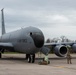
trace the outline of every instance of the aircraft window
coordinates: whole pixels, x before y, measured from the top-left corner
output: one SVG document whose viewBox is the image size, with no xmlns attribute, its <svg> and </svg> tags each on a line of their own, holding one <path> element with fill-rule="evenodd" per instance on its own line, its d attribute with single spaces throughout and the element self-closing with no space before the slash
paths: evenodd
<svg viewBox="0 0 76 75">
<path fill-rule="evenodd" d="M 32 35 L 32 32 L 30 32 L 30 35 Z"/>
<path fill-rule="evenodd" d="M 35 35 L 42 35 L 38 32 L 36 32 Z"/>
</svg>

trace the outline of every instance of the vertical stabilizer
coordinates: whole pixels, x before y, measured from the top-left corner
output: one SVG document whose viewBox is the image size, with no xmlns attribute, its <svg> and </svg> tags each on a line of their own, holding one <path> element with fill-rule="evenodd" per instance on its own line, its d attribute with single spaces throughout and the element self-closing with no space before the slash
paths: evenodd
<svg viewBox="0 0 76 75">
<path fill-rule="evenodd" d="M 2 35 L 5 34 L 5 29 L 4 18 L 4 11 L 3 13 L 4 7 L 1 11 L 1 14 L 2 18 L 1 16 L 2 24 Z"/>
</svg>

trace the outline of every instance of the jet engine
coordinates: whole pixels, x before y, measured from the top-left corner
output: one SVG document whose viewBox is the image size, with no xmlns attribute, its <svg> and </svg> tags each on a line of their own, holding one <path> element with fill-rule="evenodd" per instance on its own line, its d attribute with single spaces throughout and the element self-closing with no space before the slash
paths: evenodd
<svg viewBox="0 0 76 75">
<path fill-rule="evenodd" d="M 54 51 L 56 55 L 60 57 L 64 57 L 66 55 L 67 51 L 67 47 L 63 45 L 57 45 L 56 47 L 55 45 Z"/>
<path fill-rule="evenodd" d="M 73 44 L 72 47 L 73 51 L 76 52 L 76 44 Z"/>
</svg>

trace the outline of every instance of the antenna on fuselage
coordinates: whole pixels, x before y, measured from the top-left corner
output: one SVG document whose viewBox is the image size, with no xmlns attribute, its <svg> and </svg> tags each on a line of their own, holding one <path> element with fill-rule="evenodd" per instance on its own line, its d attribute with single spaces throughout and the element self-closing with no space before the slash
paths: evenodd
<svg viewBox="0 0 76 75">
<path fill-rule="evenodd" d="M 2 18 L 1 16 L 2 24 L 2 35 L 6 33 L 5 30 L 4 18 L 4 11 L 3 13 L 4 8 L 2 9 L 1 10 L 1 14 Z"/>
</svg>

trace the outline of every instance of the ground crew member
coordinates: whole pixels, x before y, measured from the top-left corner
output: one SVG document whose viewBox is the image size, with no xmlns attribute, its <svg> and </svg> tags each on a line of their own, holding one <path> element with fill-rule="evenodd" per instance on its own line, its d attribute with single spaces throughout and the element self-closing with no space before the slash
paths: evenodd
<svg viewBox="0 0 76 75">
<path fill-rule="evenodd" d="M 48 65 L 48 56 L 47 54 L 44 58 L 44 62 L 45 60 Z"/>
<path fill-rule="evenodd" d="M 42 65 L 46 65 L 50 64 L 50 62 L 48 58 L 48 55 L 46 55 L 43 59 L 43 61 L 40 61 L 39 64 Z"/>
<path fill-rule="evenodd" d="M 67 59 L 67 64 L 72 64 L 71 59 L 71 57 L 69 49 L 68 50 L 66 57 Z"/>
</svg>

